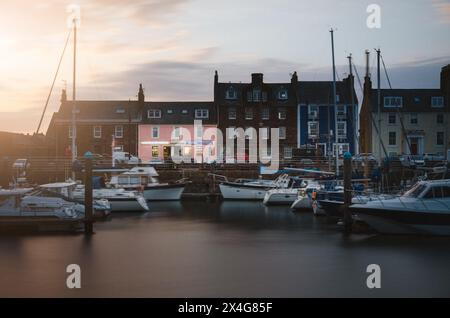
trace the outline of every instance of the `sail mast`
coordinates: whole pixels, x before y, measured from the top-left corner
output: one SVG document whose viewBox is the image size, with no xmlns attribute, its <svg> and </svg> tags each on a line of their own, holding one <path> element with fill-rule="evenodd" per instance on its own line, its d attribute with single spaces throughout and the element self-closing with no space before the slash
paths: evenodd
<svg viewBox="0 0 450 318">
<path fill-rule="evenodd" d="M 75 161 L 77 157 L 76 140 L 77 136 L 76 127 L 76 55 L 77 33 L 77 23 L 76 18 L 73 19 L 74 36 L 74 40 L 73 63 L 73 85 L 72 108 L 72 144 L 71 148 L 72 152 L 72 162 L 76 162 Z"/>
<path fill-rule="evenodd" d="M 334 30 L 332 29 L 330 30 L 331 36 L 332 54 L 333 76 L 333 97 L 334 109 L 334 113 L 335 129 L 334 127 L 335 143 L 334 148 L 336 149 L 335 152 L 336 177 L 339 173 L 339 168 L 338 164 L 339 160 L 338 155 L 338 145 L 337 124 L 337 111 L 336 90 L 336 77 L 335 66 L 334 45 Z"/>
</svg>

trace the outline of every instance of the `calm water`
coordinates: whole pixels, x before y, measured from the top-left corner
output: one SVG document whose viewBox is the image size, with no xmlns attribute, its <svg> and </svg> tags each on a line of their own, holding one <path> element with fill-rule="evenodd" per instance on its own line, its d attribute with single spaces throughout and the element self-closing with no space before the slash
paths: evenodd
<svg viewBox="0 0 450 318">
<path fill-rule="evenodd" d="M 138 297 L 319 297 L 332 296 L 450 296 L 450 238 L 392 237 L 357 235 L 345 238 L 338 227 L 324 218 L 314 218 L 311 213 L 291 213 L 288 207 L 264 207 L 261 203 L 237 202 L 212 203 L 200 202 L 152 203 L 150 213 L 116 215 L 109 221 L 95 224 L 96 234 L 90 238 L 77 235 L 0 236 L 0 296 Z M 66 289 L 66 266 L 72 263 L 80 264 L 82 271 L 82 287 L 79 291 Z M 373 263 L 381 265 L 381 290 L 369 290 L 366 286 L 366 266 Z"/>
</svg>

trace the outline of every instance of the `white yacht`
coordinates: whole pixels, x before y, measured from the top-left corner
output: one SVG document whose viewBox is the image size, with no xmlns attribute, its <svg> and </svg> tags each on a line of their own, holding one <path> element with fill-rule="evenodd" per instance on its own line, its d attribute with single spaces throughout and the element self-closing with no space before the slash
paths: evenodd
<svg viewBox="0 0 450 318">
<path fill-rule="evenodd" d="M 411 189 L 401 196 L 390 199 L 370 201 L 364 204 L 354 204 L 350 206 L 350 210 L 370 226 L 381 233 L 398 234 L 421 234 L 444 235 L 450 235 L 450 179 L 443 180 L 421 181 L 415 184 Z"/>
<path fill-rule="evenodd" d="M 283 174 L 274 180 L 270 180 L 254 179 L 256 180 L 240 179 L 233 181 L 235 182 L 226 181 L 222 181 L 219 185 L 220 190 L 222 195 L 224 199 L 245 200 L 262 200 L 266 194 L 267 190 L 275 189 L 288 188 L 292 181 L 289 175 Z"/>
<path fill-rule="evenodd" d="M 143 195 L 146 200 L 153 201 L 180 200 L 183 192 L 187 183 L 184 178 L 173 183 L 161 183 L 157 180 L 159 175 L 153 167 L 135 167 L 127 171 L 116 176 L 112 176 L 109 185 L 115 188 L 122 188 L 130 190 L 135 190 L 142 191 Z"/>
<path fill-rule="evenodd" d="M 60 182 L 54 183 L 44 184 L 35 189 L 34 193 L 41 196 L 51 197 L 52 196 L 57 196 L 67 201 L 73 201 L 77 203 L 84 204 L 84 196 L 80 197 L 77 193 L 77 188 L 78 184 L 73 181 L 69 180 L 65 182 Z M 105 217 L 109 215 L 111 211 L 111 207 L 110 203 L 107 199 L 103 198 L 96 198 L 94 195 L 93 205 L 93 209 L 94 217 Z"/>
<path fill-rule="evenodd" d="M 128 191 L 122 188 L 106 188 L 102 189 L 93 189 L 93 198 L 97 200 L 106 200 L 108 201 L 113 212 L 129 212 L 148 211 L 149 209 L 146 201 L 144 197 L 140 194 L 134 191 Z M 78 185 L 74 191 L 74 197 L 84 201 L 84 195 L 85 189 L 84 185 Z"/>
<path fill-rule="evenodd" d="M 298 198 L 299 192 L 303 191 L 307 186 L 309 182 L 313 182 L 313 180 L 304 179 L 298 178 L 291 178 L 291 185 L 287 188 L 281 188 L 271 189 L 267 191 L 262 202 L 266 205 L 291 205 Z"/>
</svg>

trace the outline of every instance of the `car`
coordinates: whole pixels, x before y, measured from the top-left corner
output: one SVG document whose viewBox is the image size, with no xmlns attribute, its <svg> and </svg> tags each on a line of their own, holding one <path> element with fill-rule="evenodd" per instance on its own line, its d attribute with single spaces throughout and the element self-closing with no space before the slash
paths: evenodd
<svg viewBox="0 0 450 318">
<path fill-rule="evenodd" d="M 27 159 L 17 159 L 13 164 L 12 168 L 13 167 L 15 169 L 25 169 L 29 167 L 29 164 Z"/>
<path fill-rule="evenodd" d="M 416 155 L 401 155 L 399 158 L 402 165 L 406 167 L 424 166 L 425 165 L 425 161 L 423 157 L 424 156 Z"/>
<path fill-rule="evenodd" d="M 376 158 L 375 157 L 372 153 L 360 153 L 353 156 L 353 161 L 362 162 L 368 161 L 371 162 L 377 162 Z"/>
<path fill-rule="evenodd" d="M 114 151 L 113 154 L 113 158 L 115 163 L 124 164 L 138 164 L 142 161 L 139 158 L 127 152 L 119 151 Z"/>
</svg>

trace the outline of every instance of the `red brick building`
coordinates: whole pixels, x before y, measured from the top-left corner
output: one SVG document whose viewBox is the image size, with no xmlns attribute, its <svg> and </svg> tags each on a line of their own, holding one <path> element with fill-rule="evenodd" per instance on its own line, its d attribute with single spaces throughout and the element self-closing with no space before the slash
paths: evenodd
<svg viewBox="0 0 450 318">
<path fill-rule="evenodd" d="M 76 135 L 77 152 L 78 156 L 83 155 L 87 150 L 97 154 L 111 155 L 113 140 L 115 146 L 134 155 L 138 154 L 138 126 L 141 121 L 145 98 L 142 85 L 140 85 L 137 101 L 98 101 L 84 100 L 76 101 Z M 64 156 L 69 157 L 71 156 L 72 115 L 73 103 L 67 99 L 65 90 L 63 91 L 61 99 L 61 105 L 59 111 L 53 114 L 47 133 L 48 143 L 52 145 L 52 152 L 50 155 L 58 157 Z"/>
</svg>

